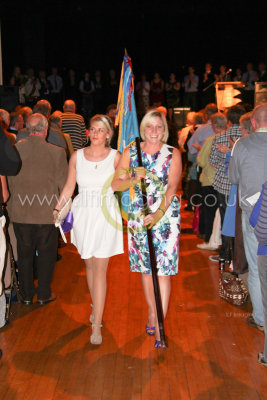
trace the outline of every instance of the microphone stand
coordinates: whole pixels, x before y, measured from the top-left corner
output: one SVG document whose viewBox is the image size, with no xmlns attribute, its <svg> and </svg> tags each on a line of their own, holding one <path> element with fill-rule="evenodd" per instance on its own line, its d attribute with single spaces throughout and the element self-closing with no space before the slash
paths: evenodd
<svg viewBox="0 0 267 400">
<path fill-rule="evenodd" d="M 206 91 L 211 87 L 217 83 L 215 82 L 219 82 L 221 80 L 216 79 L 215 81 L 210 84 L 201 91 L 205 92 Z M 225 74 L 226 78 L 231 71 L 232 73 L 232 69 L 229 69 Z"/>
</svg>

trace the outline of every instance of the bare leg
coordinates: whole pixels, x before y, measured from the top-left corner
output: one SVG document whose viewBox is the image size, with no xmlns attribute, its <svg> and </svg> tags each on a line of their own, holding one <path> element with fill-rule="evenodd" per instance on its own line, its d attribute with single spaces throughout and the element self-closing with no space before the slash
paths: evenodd
<svg viewBox="0 0 267 400">
<path fill-rule="evenodd" d="M 170 276 L 159 276 L 159 283 L 161 296 L 162 304 L 164 319 L 165 319 L 168 309 L 170 295 L 171 289 L 171 285 Z"/>
<path fill-rule="evenodd" d="M 160 340 L 158 324 L 157 321 L 157 316 L 153 285 L 152 276 L 147 274 L 142 274 L 142 283 L 145 297 L 148 307 L 148 322 L 147 322 L 149 326 L 156 326 L 156 332 L 155 334 L 156 340 Z M 161 296 L 163 313 L 164 319 L 165 319 L 167 313 L 171 288 L 170 280 L 170 276 L 158 276 Z"/>
<path fill-rule="evenodd" d="M 155 326 L 157 317 L 156 308 L 155 302 L 153 285 L 152 276 L 148 274 L 141 274 L 141 279 L 144 293 L 145 297 L 148 307 L 148 316 L 147 325 L 150 326 Z"/>
<path fill-rule="evenodd" d="M 93 258 L 88 258 L 90 259 L 85 259 L 86 271 L 86 276 L 89 290 L 92 302 L 93 304 L 93 262 L 92 264 Z"/>
<path fill-rule="evenodd" d="M 102 319 L 104 309 L 106 294 L 106 289 L 107 285 L 106 280 L 106 274 L 109 258 L 97 258 L 93 257 L 92 264 L 92 268 L 93 274 L 92 272 L 93 279 L 92 290 L 93 294 L 94 316 L 94 323 L 97 325 L 101 325 Z M 94 326 L 94 332 L 100 335 L 100 327 Z"/>
<path fill-rule="evenodd" d="M 88 286 L 91 298 L 91 302 L 92 310 L 89 319 L 90 323 L 92 323 L 94 322 L 94 318 L 93 301 L 93 262 L 93 258 L 89 258 L 91 259 L 85 259 L 86 269 L 86 274 Z"/>
<path fill-rule="evenodd" d="M 95 324 L 101 324 L 103 314 L 106 295 L 106 289 L 107 285 L 106 280 L 106 274 L 109 258 L 93 258 L 93 300 L 94 306 Z"/>
</svg>

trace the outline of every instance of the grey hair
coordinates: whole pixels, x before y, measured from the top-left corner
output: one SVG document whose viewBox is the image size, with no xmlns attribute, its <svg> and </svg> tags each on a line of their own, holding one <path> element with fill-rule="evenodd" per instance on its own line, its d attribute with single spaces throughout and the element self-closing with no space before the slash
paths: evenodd
<svg viewBox="0 0 267 400">
<path fill-rule="evenodd" d="M 34 114 L 32 114 L 27 121 L 26 125 L 27 131 L 28 129 L 29 134 L 46 134 L 48 125 L 48 120 L 42 114 L 36 113 Z"/>
<path fill-rule="evenodd" d="M 211 117 L 211 121 L 212 125 L 213 125 L 220 129 L 226 129 L 227 125 L 227 121 L 226 117 L 221 113 L 220 112 L 213 114 Z"/>
<path fill-rule="evenodd" d="M 249 134 L 251 134 L 253 131 L 253 127 L 251 122 L 252 112 L 249 112 L 241 116 L 239 123 L 240 123 L 240 127 L 241 125 L 245 131 Z"/>
</svg>

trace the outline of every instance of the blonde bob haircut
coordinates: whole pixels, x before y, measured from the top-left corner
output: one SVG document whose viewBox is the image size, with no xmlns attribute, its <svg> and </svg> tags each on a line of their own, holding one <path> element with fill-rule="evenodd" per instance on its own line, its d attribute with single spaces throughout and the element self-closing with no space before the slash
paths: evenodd
<svg viewBox="0 0 267 400">
<path fill-rule="evenodd" d="M 145 136 L 144 132 L 147 125 L 149 125 L 152 121 L 154 119 L 157 117 L 159 117 L 160 118 L 162 122 L 164 127 L 164 131 L 163 136 L 161 140 L 164 143 L 166 143 L 168 139 L 169 135 L 168 127 L 167 122 L 165 115 L 161 112 L 156 110 L 157 109 L 153 109 L 146 113 L 141 122 L 140 127 L 140 133 L 141 137 L 145 142 Z"/>
<path fill-rule="evenodd" d="M 106 139 L 106 147 L 109 147 L 113 136 L 114 132 L 113 124 L 111 119 L 109 116 L 100 114 L 95 114 L 90 120 L 90 127 L 93 122 L 101 122 L 107 130 L 109 133 L 109 138 Z"/>
</svg>

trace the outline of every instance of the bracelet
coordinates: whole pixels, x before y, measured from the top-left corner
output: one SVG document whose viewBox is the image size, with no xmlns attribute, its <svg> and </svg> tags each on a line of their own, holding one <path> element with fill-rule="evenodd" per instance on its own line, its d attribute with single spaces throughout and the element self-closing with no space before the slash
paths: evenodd
<svg viewBox="0 0 267 400">
<path fill-rule="evenodd" d="M 60 212 L 60 210 L 59 210 L 55 208 L 54 207 L 53 211 Z"/>
<path fill-rule="evenodd" d="M 160 210 L 163 214 L 164 216 L 165 212 L 162 208 L 160 208 L 159 206 L 158 210 Z"/>
</svg>

